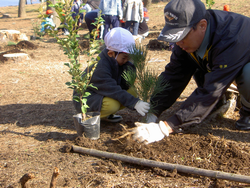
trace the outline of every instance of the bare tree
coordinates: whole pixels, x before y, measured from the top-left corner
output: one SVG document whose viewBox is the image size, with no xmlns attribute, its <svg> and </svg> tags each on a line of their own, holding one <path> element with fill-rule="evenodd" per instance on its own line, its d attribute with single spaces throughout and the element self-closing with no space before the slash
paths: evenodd
<svg viewBox="0 0 250 188">
<path fill-rule="evenodd" d="M 26 12 L 25 8 L 26 0 L 19 0 L 18 16 L 19 17 L 25 17 L 26 16 Z"/>
</svg>

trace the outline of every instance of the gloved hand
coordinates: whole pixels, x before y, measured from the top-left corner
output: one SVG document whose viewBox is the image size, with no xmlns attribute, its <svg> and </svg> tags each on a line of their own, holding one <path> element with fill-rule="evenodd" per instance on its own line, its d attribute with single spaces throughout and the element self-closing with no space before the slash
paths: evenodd
<svg viewBox="0 0 250 188">
<path fill-rule="evenodd" d="M 133 140 L 141 142 L 145 142 L 147 144 L 158 141 L 162 140 L 164 137 L 165 136 L 169 136 L 169 132 L 164 122 L 162 121 L 160 121 L 158 125 L 158 123 L 145 123 L 135 122 L 135 125 L 138 127 L 133 130 L 134 135 L 132 136 Z"/>
<path fill-rule="evenodd" d="M 146 123 L 152 123 L 150 122 L 156 123 L 157 119 L 158 119 L 157 116 L 151 113 L 148 113 L 146 119 Z"/>
<path fill-rule="evenodd" d="M 140 115 L 145 116 L 145 112 L 146 114 L 150 108 L 150 104 L 146 102 L 139 100 L 135 105 L 134 107 Z"/>
</svg>

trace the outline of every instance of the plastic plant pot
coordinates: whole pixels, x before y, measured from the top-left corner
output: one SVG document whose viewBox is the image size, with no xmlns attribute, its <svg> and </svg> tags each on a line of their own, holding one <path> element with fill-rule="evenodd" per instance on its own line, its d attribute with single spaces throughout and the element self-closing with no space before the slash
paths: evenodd
<svg viewBox="0 0 250 188">
<path fill-rule="evenodd" d="M 82 114 L 80 113 L 76 115 L 73 116 L 75 129 L 76 129 L 77 133 L 78 136 L 82 136 L 84 133 L 84 136 L 93 140 L 96 140 L 100 138 L 100 112 L 88 112 L 87 114 L 86 112 L 86 117 L 90 117 L 84 121 L 82 121 Z"/>
</svg>

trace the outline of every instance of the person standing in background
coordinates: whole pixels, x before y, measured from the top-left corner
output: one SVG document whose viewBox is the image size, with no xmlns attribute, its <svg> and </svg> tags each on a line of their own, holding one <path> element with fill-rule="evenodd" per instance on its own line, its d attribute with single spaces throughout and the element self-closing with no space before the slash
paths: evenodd
<svg viewBox="0 0 250 188">
<path fill-rule="evenodd" d="M 146 7 L 144 7 L 144 2 L 143 5 L 143 9 L 144 15 L 144 19 L 147 23 L 149 20 L 149 16 L 148 11 Z"/>
<path fill-rule="evenodd" d="M 101 14 L 104 14 L 104 18 L 105 22 L 104 26 L 103 39 L 108 32 L 110 28 L 110 26 L 111 24 L 113 28 L 118 27 L 119 27 L 120 22 L 119 22 L 123 17 L 122 7 L 121 0 L 101 0 L 100 4 L 99 5 L 99 9 L 101 10 Z"/>
<path fill-rule="evenodd" d="M 125 22 L 126 20 L 125 29 L 126 29 L 130 31 L 130 29 L 133 25 L 132 31 L 133 30 L 132 34 L 134 35 L 138 35 L 139 22 L 140 23 L 144 22 L 143 21 L 144 16 L 143 9 L 143 4 L 141 0 L 125 0 L 123 7 L 123 18 Z"/>
<path fill-rule="evenodd" d="M 81 7 L 82 1 L 80 0 L 74 0 L 73 7 L 72 5 L 71 12 L 73 12 L 72 16 L 75 21 L 76 17 L 79 13 L 80 9 L 84 7 Z M 81 19 L 77 20 L 77 25 L 80 26 L 81 26 L 81 25 L 83 18 L 83 13 L 80 14 L 80 18 Z"/>
</svg>

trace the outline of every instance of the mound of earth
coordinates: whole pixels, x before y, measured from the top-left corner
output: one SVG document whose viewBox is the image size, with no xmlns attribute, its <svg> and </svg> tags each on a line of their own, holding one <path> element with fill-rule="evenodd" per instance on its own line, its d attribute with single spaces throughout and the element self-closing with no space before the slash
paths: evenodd
<svg viewBox="0 0 250 188">
<path fill-rule="evenodd" d="M 21 49 L 25 49 L 32 50 L 37 49 L 37 46 L 31 42 L 27 41 L 21 41 L 16 44 L 16 48 Z"/>
<path fill-rule="evenodd" d="M 155 39 L 151 40 L 149 40 L 149 44 L 148 42 L 147 47 L 151 50 L 159 50 L 166 49 L 164 50 L 169 49 L 169 43 L 167 42 L 163 42 L 165 41 L 161 42 Z"/>
<path fill-rule="evenodd" d="M 6 59 L 8 58 L 4 57 L 5 54 L 18 53 L 23 53 L 25 52 L 21 50 L 35 50 L 39 47 L 31 42 L 27 41 L 21 41 L 19 42 L 15 45 L 8 45 L 1 48 L 1 51 L 5 51 L 1 53 L 0 54 L 0 62 L 2 62 L 2 63 L 8 60 Z M 33 56 L 33 54 L 30 55 Z"/>
<path fill-rule="evenodd" d="M 158 37 L 160 33 L 161 32 L 150 32 L 147 37 L 150 38 L 158 38 Z"/>
</svg>

